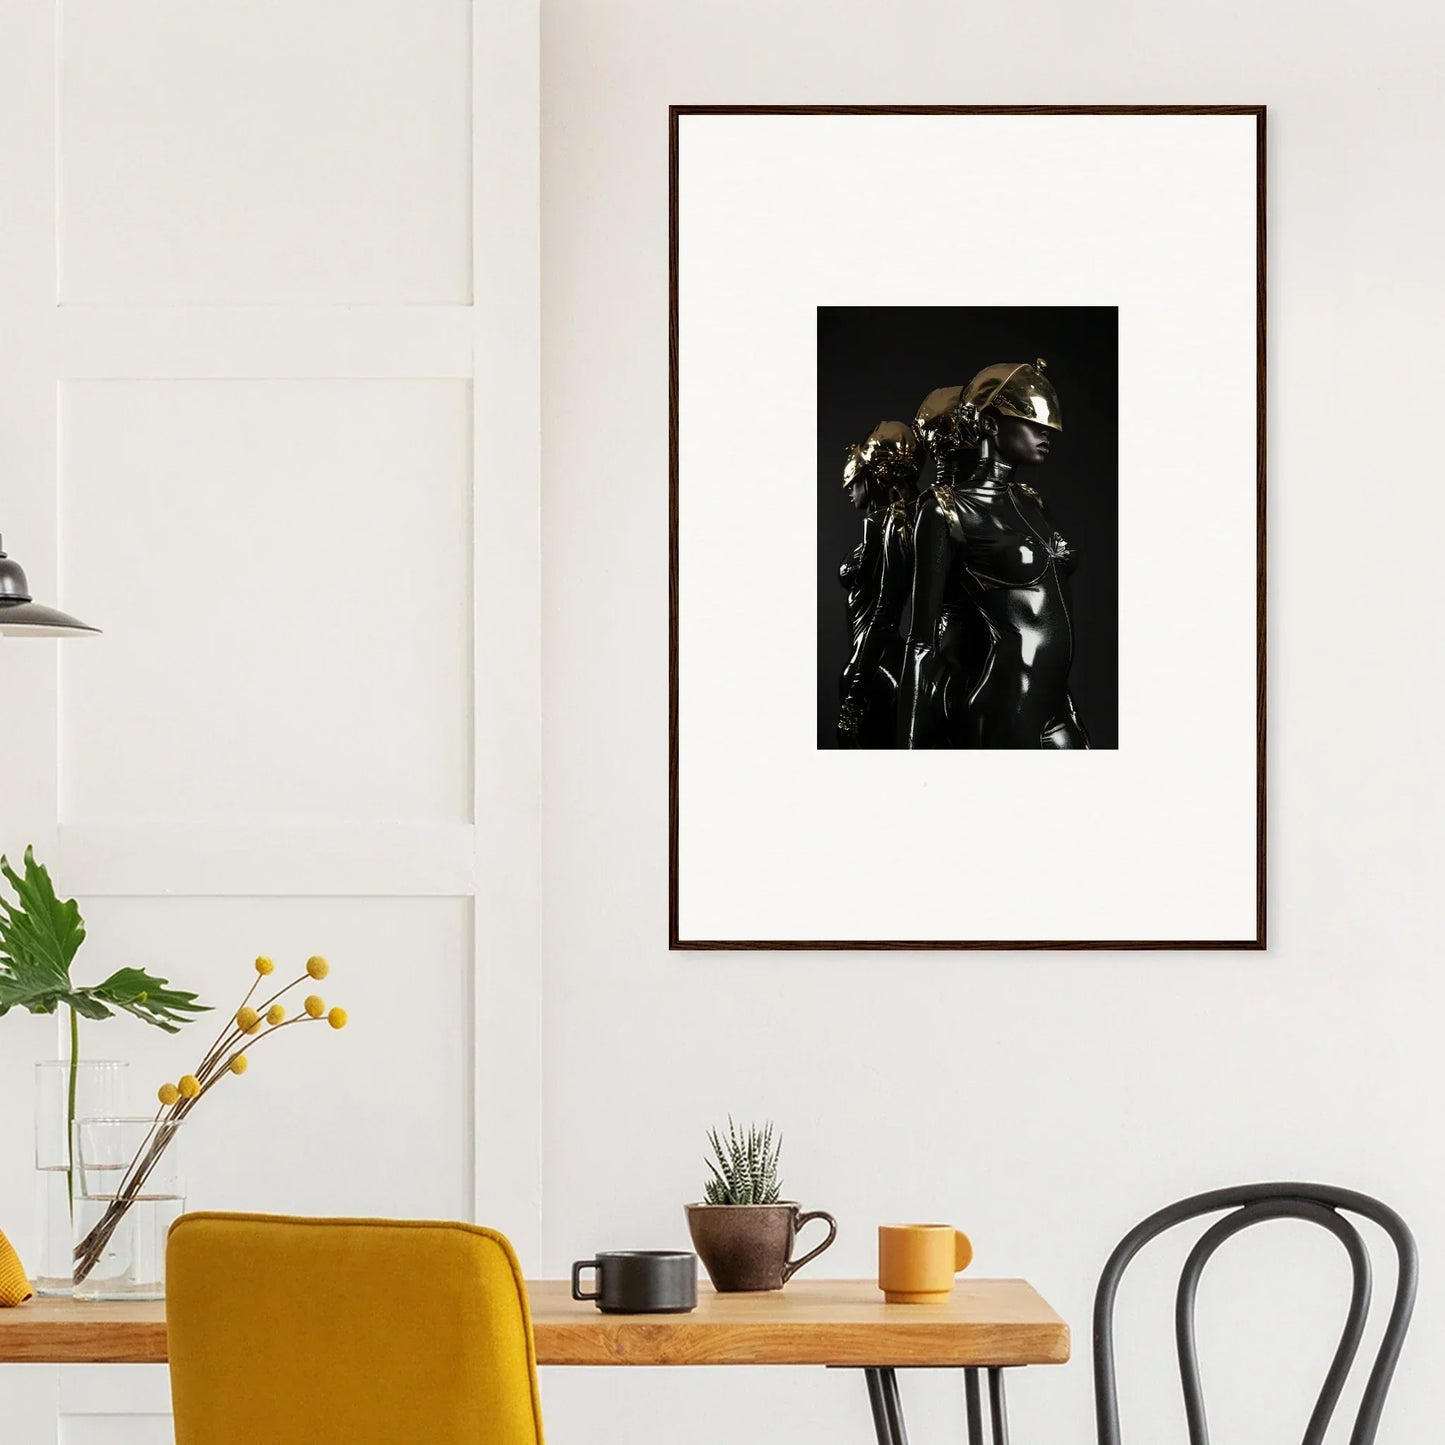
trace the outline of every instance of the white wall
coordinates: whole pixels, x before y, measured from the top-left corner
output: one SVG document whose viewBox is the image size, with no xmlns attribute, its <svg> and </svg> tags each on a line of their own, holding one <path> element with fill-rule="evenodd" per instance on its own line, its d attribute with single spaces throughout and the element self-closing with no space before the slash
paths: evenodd
<svg viewBox="0 0 1445 1445">
<path fill-rule="evenodd" d="M 1435 416 L 1445 384 L 1440 257 L 1445 19 L 1425 5 L 1320 3 L 999 5 L 860 0 L 545 0 L 543 21 L 545 873 L 544 1265 L 550 1274 L 595 1248 L 684 1241 L 681 1205 L 698 1194 L 703 1127 L 730 1110 L 784 1125 L 790 1190 L 840 1217 L 839 1243 L 814 1271 L 868 1275 L 879 1220 L 952 1217 L 975 1234 L 979 1273 L 1027 1275 L 1073 1324 L 1076 1362 L 1014 1381 L 1014 1439 L 1068 1445 L 1092 1438 L 1087 1315 L 1094 1279 L 1115 1238 L 1150 1208 L 1202 1187 L 1278 1176 L 1344 1182 L 1391 1199 L 1416 1226 L 1425 1260 L 1425 1291 L 1386 1421 L 1389 1440 L 1424 1444 L 1439 1433 L 1431 1382 L 1445 1327 L 1433 1262 L 1445 1240 L 1439 1136 L 1440 768 L 1433 732 L 1442 705 L 1433 538 L 1443 519 Z M 669 955 L 666 938 L 666 108 L 669 102 L 1267 102 L 1270 111 L 1271 950 L 1265 955 L 948 956 Z M 1218 1260 L 1203 1289 L 1204 1368 L 1216 1387 L 1216 1434 L 1246 1445 L 1298 1437 L 1344 1304 L 1345 1276 L 1332 1244 L 1277 1225 Z M 543 1385 L 555 1441 L 864 1441 L 870 1436 L 861 1381 L 824 1372 L 550 1372 Z M 1133 1439 L 1181 1438 L 1163 1266 L 1125 1302 L 1123 1394 Z M 945 1375 L 904 1379 L 915 1440 L 962 1439 L 961 1393 Z"/>
<path fill-rule="evenodd" d="M 0 643 L 0 835 L 7 850 L 34 838 L 86 905 L 96 972 L 140 957 L 217 995 L 252 952 L 331 952 L 355 1022 L 325 1057 L 301 1048 L 221 1097 L 194 1167 L 198 1204 L 478 1214 L 510 1229 L 534 1274 L 606 1245 L 683 1240 L 681 1204 L 697 1193 L 701 1129 L 729 1109 L 786 1126 L 790 1185 L 843 1224 L 821 1272 L 868 1274 L 876 1221 L 925 1213 L 955 1217 L 977 1236 L 979 1273 L 1028 1275 L 1074 1324 L 1079 1360 L 1014 1382 L 1015 1439 L 1088 1440 L 1087 1303 L 1101 1259 L 1127 1223 L 1162 1200 L 1227 1180 L 1304 1174 L 1374 1189 L 1413 1219 L 1426 1255 L 1426 1288 L 1389 1417 L 1393 1441 L 1433 1440 L 1429 1371 L 1445 1339 L 1430 1263 L 1442 1238 L 1437 1107 L 1439 765 L 1435 758 L 1434 401 L 1445 381 L 1438 335 L 1442 18 L 1424 7 L 1035 5 L 550 1 L 544 9 L 545 797 L 537 820 L 534 301 L 536 58 L 530 7 L 454 0 L 67 0 L 58 38 L 53 0 L 0 6 L 0 525 L 42 596 L 107 627 L 89 644 Z M 1272 952 L 1265 956 L 691 956 L 666 953 L 666 104 L 675 101 L 1219 101 L 1271 105 Z M 552 1371 L 542 1382 L 553 1441 L 866 1441 L 862 1384 L 847 1373 Z M 1326 1245 L 1282 1228 L 1223 1259 L 1206 1287 L 1206 1368 L 1221 1386 L 1217 1433 L 1248 1445 L 1298 1432 L 1304 1383 L 1323 1363 L 1344 1280 Z M 55 1371 L 0 1370 L 8 1435 L 25 1445 L 138 1445 L 166 1438 L 161 1372 L 75 1372 Z M 1139 1439 L 1173 1409 L 1161 1270 L 1138 1295 L 1123 1344 Z M 54 1048 L 47 1021 L 8 1017 L 0 1028 L 0 1158 L 27 1157 L 29 1065 Z M 904 1380 L 916 1440 L 960 1436 L 957 1382 L 934 1374 Z M 156 1077 L 177 1071 L 183 1046 L 120 1023 L 104 1043 Z M 391 556 L 425 624 L 407 628 L 357 562 Z M 537 1049 L 536 851 L 545 842 L 545 1055 Z M 29 1179 L 0 1171 L 0 1224 L 24 1238 Z M 396 981 L 427 996 L 395 1015 Z"/>
<path fill-rule="evenodd" d="M 81 983 L 138 963 L 232 1010 L 263 951 L 284 970 L 321 951 L 334 962 L 326 994 L 351 1010 L 347 1033 L 290 1037 L 206 1105 L 187 1144 L 192 1207 L 492 1218 L 536 1248 L 537 1088 L 502 1106 L 494 1077 L 534 1080 L 539 1054 L 535 968 L 538 932 L 539 754 L 537 11 L 531 6 L 432 0 L 9 0 L 0 18 L 0 528 L 39 596 L 100 625 L 100 639 L 0 642 L 0 849 L 16 858 L 32 840 L 64 892 L 78 895 L 91 932 L 73 970 Z M 163 1370 L 0 1368 L 1 1434 L 18 1445 L 146 1445 L 170 1438 Z M 30 1089 L 33 1062 L 56 1054 L 56 1023 L 17 1014 L 0 1024 L 0 1222 L 26 1256 L 34 1239 Z M 123 1019 L 82 1028 L 85 1053 L 130 1059 L 136 1107 L 194 1062 L 214 1032 L 205 1022 L 174 1039 Z"/>
</svg>

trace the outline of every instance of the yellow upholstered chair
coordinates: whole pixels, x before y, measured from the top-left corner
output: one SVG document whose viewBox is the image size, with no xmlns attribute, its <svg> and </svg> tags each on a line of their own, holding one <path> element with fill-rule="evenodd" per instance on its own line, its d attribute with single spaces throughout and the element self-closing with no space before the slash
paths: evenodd
<svg viewBox="0 0 1445 1445">
<path fill-rule="evenodd" d="M 522 1275 L 507 1239 L 491 1230 L 459 1223 L 323 1219 L 196 1213 L 178 1219 L 170 1234 L 167 1261 L 168 1352 L 177 1445 L 543 1445 L 531 1323 Z"/>
</svg>

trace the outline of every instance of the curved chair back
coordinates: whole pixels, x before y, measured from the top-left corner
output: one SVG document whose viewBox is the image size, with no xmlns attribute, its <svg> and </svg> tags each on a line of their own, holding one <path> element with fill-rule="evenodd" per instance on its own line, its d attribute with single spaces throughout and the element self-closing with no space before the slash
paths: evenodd
<svg viewBox="0 0 1445 1445">
<path fill-rule="evenodd" d="M 1369 1196 L 1329 1186 L 1294 1183 L 1271 1183 L 1218 1190 L 1185 1199 L 1146 1218 L 1121 1241 L 1106 1264 L 1096 1294 L 1093 1321 L 1095 1394 L 1099 1445 L 1121 1445 L 1113 1341 L 1113 1316 L 1117 1291 L 1126 1267 L 1145 1244 L 1175 1225 L 1222 1210 L 1233 1210 L 1206 1229 L 1187 1258 L 1176 1294 L 1175 1333 L 1191 1445 L 1209 1445 L 1196 1348 L 1194 1318 L 1197 1287 L 1205 1264 L 1224 1241 L 1257 1222 L 1290 1217 L 1315 1224 L 1334 1234 L 1348 1254 L 1353 1274 L 1352 1294 L 1342 1335 L 1303 1437 L 1302 1445 L 1322 1445 L 1347 1377 L 1357 1355 L 1370 1307 L 1371 1275 L 1369 1254 L 1354 1224 L 1340 1214 L 1343 1210 L 1375 1222 L 1391 1237 L 1398 1263 L 1395 1297 L 1350 1436 L 1350 1445 L 1373 1445 L 1383 1405 L 1412 1314 L 1417 1285 L 1418 1264 L 1414 1237 L 1398 1213 Z"/>
<path fill-rule="evenodd" d="M 543 1445 L 533 1338 L 524 1285 L 512 1248 L 501 1234 L 467 1224 L 407 1221 L 312 1219 L 199 1213 L 183 1216 L 170 1231 L 167 1259 L 167 1324 L 176 1445 Z"/>
</svg>

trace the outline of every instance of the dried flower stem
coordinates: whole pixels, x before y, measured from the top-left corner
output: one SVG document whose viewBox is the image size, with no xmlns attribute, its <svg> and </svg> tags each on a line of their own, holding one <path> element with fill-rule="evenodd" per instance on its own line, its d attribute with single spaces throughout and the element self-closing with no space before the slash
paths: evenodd
<svg viewBox="0 0 1445 1445">
<path fill-rule="evenodd" d="M 148 1131 L 100 1219 L 75 1248 L 74 1280 L 77 1284 L 87 1278 L 99 1260 L 124 1215 L 139 1196 L 150 1175 L 174 1137 L 179 1124 L 235 1063 L 262 1039 L 294 1024 L 326 1022 L 326 1013 L 314 1017 L 305 1012 L 249 1033 L 238 1026 L 236 1019 L 255 994 L 263 975 L 258 974 L 243 1000 L 203 1058 L 194 1077 L 201 1088 L 191 1097 L 180 1096 L 172 1105 L 162 1103 Z M 283 996 L 312 977 L 309 970 L 275 992 L 256 1010 L 263 1023 L 268 1009 Z"/>
</svg>

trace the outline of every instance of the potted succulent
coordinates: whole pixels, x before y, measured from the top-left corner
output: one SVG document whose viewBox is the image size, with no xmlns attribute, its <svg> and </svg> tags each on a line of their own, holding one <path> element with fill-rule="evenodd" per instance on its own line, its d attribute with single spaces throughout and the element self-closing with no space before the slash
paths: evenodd
<svg viewBox="0 0 1445 1445">
<path fill-rule="evenodd" d="M 780 1290 L 799 1268 L 829 1247 L 836 1237 L 836 1221 L 823 1211 L 801 1212 L 798 1203 L 780 1199 L 779 1161 L 782 1144 L 771 1123 L 740 1132 L 730 1115 L 725 1139 L 716 1128 L 707 1132 L 713 1156 L 705 1161 L 709 1170 L 703 1201 L 686 1206 L 689 1229 L 696 1250 L 717 1292 Z M 799 1259 L 791 1258 L 796 1235 L 803 1224 L 815 1219 L 826 1221 L 829 1233 L 825 1241 Z"/>
</svg>

